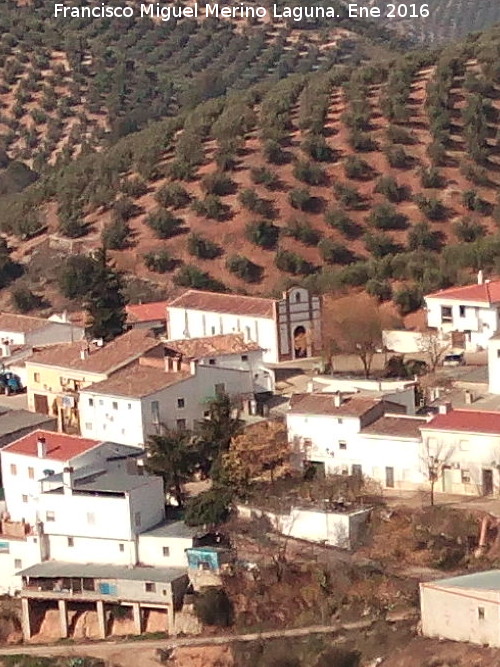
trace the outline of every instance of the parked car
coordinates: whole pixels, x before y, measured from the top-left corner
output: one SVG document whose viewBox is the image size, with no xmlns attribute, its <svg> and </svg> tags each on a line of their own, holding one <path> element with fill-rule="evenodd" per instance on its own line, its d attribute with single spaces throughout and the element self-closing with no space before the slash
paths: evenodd
<svg viewBox="0 0 500 667">
<path fill-rule="evenodd" d="M 442 366 L 449 366 L 454 367 L 458 366 L 467 365 L 464 356 L 464 352 L 460 353 L 454 353 L 445 355 L 443 359 Z"/>
<path fill-rule="evenodd" d="M 19 376 L 11 372 L 7 371 L 0 372 L 0 391 L 7 395 L 21 393 L 25 390 Z"/>
</svg>

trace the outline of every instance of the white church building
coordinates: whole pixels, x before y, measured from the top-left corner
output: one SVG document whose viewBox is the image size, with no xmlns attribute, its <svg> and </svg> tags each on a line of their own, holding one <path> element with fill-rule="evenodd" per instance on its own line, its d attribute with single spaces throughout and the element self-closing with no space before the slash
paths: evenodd
<svg viewBox="0 0 500 667">
<path fill-rule="evenodd" d="M 197 338 L 235 333 L 244 333 L 245 340 L 255 342 L 264 349 L 263 360 L 268 363 L 274 363 L 315 356 L 321 354 L 321 298 L 311 295 L 307 289 L 295 286 L 284 292 L 282 299 L 277 299 L 189 290 L 167 304 L 167 336 L 169 340 Z"/>
</svg>

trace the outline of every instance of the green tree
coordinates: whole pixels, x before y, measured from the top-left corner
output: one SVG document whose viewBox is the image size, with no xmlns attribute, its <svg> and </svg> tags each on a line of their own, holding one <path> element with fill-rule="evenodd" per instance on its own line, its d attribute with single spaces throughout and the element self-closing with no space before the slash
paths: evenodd
<svg viewBox="0 0 500 667">
<path fill-rule="evenodd" d="M 212 477 L 216 482 L 221 472 L 221 455 L 229 449 L 232 438 L 241 432 L 243 423 L 229 396 L 225 394 L 221 394 L 209 402 L 207 410 L 208 416 L 198 424 L 196 431 L 202 445 L 203 457 L 203 466 L 206 472 L 210 471 Z"/>
<path fill-rule="evenodd" d="M 87 255 L 80 254 L 78 255 L 70 256 L 62 266 L 59 271 L 57 279 L 59 288 L 64 296 L 72 300 L 85 297 L 88 293 L 93 283 L 95 270 L 95 259 Z"/>
<path fill-rule="evenodd" d="M 147 444 L 148 456 L 146 460 L 149 471 L 163 478 L 166 491 L 172 492 L 179 507 L 184 507 L 184 499 L 183 484 L 193 475 L 198 458 L 198 447 L 197 440 L 189 430 L 177 431 L 164 429 L 163 435 L 150 435 Z"/>
<path fill-rule="evenodd" d="M 109 264 L 105 248 L 100 248 L 95 255 L 95 270 L 93 274 L 92 282 L 86 295 L 85 306 L 89 321 L 88 333 L 94 338 L 101 338 L 106 341 L 111 340 L 123 332 L 126 319 L 125 302 L 121 275 Z"/>
<path fill-rule="evenodd" d="M 226 521 L 230 512 L 232 500 L 232 491 L 226 487 L 215 485 L 210 489 L 189 500 L 186 505 L 186 511 L 184 517 L 185 523 L 190 526 L 218 526 Z"/>
</svg>

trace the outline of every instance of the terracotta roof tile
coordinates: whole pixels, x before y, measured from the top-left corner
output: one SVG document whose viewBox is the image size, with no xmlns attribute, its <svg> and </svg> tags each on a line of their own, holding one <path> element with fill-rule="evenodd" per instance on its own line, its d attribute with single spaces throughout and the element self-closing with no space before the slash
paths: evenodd
<svg viewBox="0 0 500 667">
<path fill-rule="evenodd" d="M 162 320 L 166 320 L 166 308 L 169 302 L 165 301 L 158 302 L 155 302 L 143 304 L 127 305 L 126 310 L 129 322 L 148 322 Z"/>
<path fill-rule="evenodd" d="M 381 417 L 367 426 L 361 429 L 361 434 L 420 439 L 421 435 L 420 430 L 426 423 L 426 417 L 418 418 L 399 416 L 386 415 Z"/>
<path fill-rule="evenodd" d="M 4 312 L 0 312 L 0 331 L 29 333 L 49 325 L 50 323 L 47 319 L 41 318 Z"/>
<path fill-rule="evenodd" d="M 99 445 L 99 441 L 79 437 L 50 431 L 40 430 L 35 431 L 4 447 L 1 451 L 32 456 L 37 456 L 37 441 L 39 437 L 44 437 L 46 441 L 47 451 L 45 458 L 49 460 L 67 461 Z"/>
<path fill-rule="evenodd" d="M 375 399 L 366 397 L 352 396 L 345 398 L 340 406 L 336 407 L 334 403 L 334 398 L 335 394 L 329 393 L 306 393 L 304 394 L 292 394 L 290 401 L 290 412 L 301 414 L 324 415 L 331 415 L 360 417 L 370 410 L 382 401 L 382 399 Z"/>
<path fill-rule="evenodd" d="M 202 357 L 219 356 L 224 355 L 245 353 L 262 349 L 257 343 L 251 342 L 245 342 L 243 334 L 228 334 L 209 337 L 205 337 L 171 341 L 166 341 L 165 346 L 181 354 L 185 357 L 191 359 L 197 359 Z"/>
<path fill-rule="evenodd" d="M 81 358 L 81 353 L 84 348 L 82 341 L 51 346 L 51 347 L 36 353 L 28 359 L 27 363 L 41 364 L 61 368 L 67 368 L 94 373 L 107 373 L 115 369 L 130 363 L 147 351 L 160 344 L 158 340 L 146 329 L 133 329 L 100 348 L 93 347 L 85 360 Z"/>
<path fill-rule="evenodd" d="M 226 294 L 193 290 L 189 290 L 169 303 L 167 307 L 183 308 L 211 312 L 241 315 L 246 315 L 272 319 L 274 316 L 274 306 L 276 302 L 274 299 L 249 296 L 245 296 L 234 294 Z"/>
<path fill-rule="evenodd" d="M 438 414 L 433 419 L 423 426 L 424 429 L 435 430 L 456 431 L 472 433 L 500 434 L 500 412 L 469 410 L 464 409 L 460 410 L 452 410 L 446 414 Z"/>
<path fill-rule="evenodd" d="M 107 379 L 93 384 L 87 387 L 83 391 L 92 393 L 115 396 L 121 396 L 133 398 L 139 398 L 146 396 L 191 377 L 191 373 L 187 370 L 183 370 L 176 372 L 167 372 L 161 369 L 149 366 L 142 365 L 137 362 L 123 368 L 110 375 Z"/>
<path fill-rule="evenodd" d="M 475 284 L 459 287 L 454 287 L 433 293 L 426 296 L 426 298 L 447 299 L 451 299 L 463 301 L 478 302 L 489 304 L 500 303 L 500 280 L 496 281 L 486 282 L 482 284 Z"/>
</svg>

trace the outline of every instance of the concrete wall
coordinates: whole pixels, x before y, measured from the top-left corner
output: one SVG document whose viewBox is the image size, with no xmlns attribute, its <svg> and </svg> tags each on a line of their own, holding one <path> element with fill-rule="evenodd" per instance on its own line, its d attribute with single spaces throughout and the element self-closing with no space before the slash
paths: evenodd
<svg viewBox="0 0 500 667">
<path fill-rule="evenodd" d="M 246 339 L 258 343 L 264 350 L 264 360 L 268 362 L 278 362 L 278 353 L 276 327 L 274 319 L 241 315 L 184 309 L 168 306 L 167 335 L 170 340 L 177 340 L 233 333 L 245 333 Z"/>
<path fill-rule="evenodd" d="M 216 357 L 208 357 L 199 359 L 198 366 L 209 366 L 211 360 L 216 362 L 210 366 L 229 368 L 250 372 L 252 379 L 253 389 L 255 393 L 271 391 L 274 391 L 274 374 L 264 367 L 263 354 L 261 350 L 247 352 L 242 354 L 221 355 Z M 248 357 L 246 361 L 241 358 L 244 356 Z"/>
<path fill-rule="evenodd" d="M 367 521 L 370 514 L 370 508 L 351 513 L 338 513 L 294 508 L 287 514 L 279 514 L 257 508 L 244 505 L 237 505 L 238 514 L 243 518 L 250 519 L 264 517 L 268 518 L 274 530 L 290 537 L 315 542 L 320 542 L 332 546 L 348 549 L 353 548 L 362 533 L 362 525 Z"/>
<path fill-rule="evenodd" d="M 41 549 L 40 538 L 37 536 L 29 536 L 25 539 L 11 539 L 0 536 L 0 594 L 7 594 L 12 595 L 17 591 L 21 590 L 22 586 L 22 578 L 16 575 L 16 573 L 41 561 Z"/>
<path fill-rule="evenodd" d="M 135 489 L 130 492 L 130 522 L 133 527 L 133 531 L 137 534 L 154 527 L 161 523 L 165 520 L 165 500 L 163 479 L 157 476 L 147 477 L 147 483 Z M 136 515 L 140 512 L 140 524 L 136 520 Z"/>
<path fill-rule="evenodd" d="M 451 588 L 442 588 L 430 583 L 420 584 L 420 593 L 422 632 L 425 636 L 443 638 L 458 641 L 465 641 L 481 645 L 500 646 L 500 591 L 493 591 Z M 478 608 L 484 609 L 484 620 L 479 618 Z"/>
<path fill-rule="evenodd" d="M 26 334 L 26 343 L 35 346 L 40 346 L 61 343 L 78 341 L 84 338 L 85 331 L 83 327 L 77 326 L 70 323 L 52 322 L 48 320 L 46 326 Z"/>
<path fill-rule="evenodd" d="M 122 565 L 136 565 L 136 546 L 134 540 L 123 540 L 74 536 L 73 541 L 73 546 L 69 546 L 67 535 L 50 535 L 48 539 L 49 547 L 49 559 L 66 562 L 86 562 L 90 559 L 95 563 Z M 76 526 L 74 531 L 79 532 Z"/>
<path fill-rule="evenodd" d="M 138 544 L 139 562 L 149 565 L 164 567 L 172 567 L 187 568 L 187 560 L 185 550 L 192 547 L 193 543 L 192 538 L 185 538 L 165 537 L 141 534 L 138 538 Z M 169 555 L 165 556 L 162 551 L 165 546 L 169 549 Z"/>
</svg>

